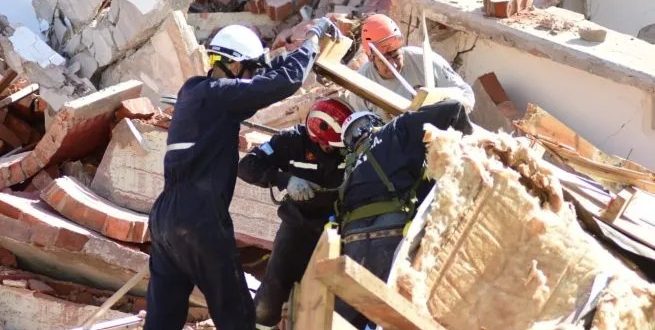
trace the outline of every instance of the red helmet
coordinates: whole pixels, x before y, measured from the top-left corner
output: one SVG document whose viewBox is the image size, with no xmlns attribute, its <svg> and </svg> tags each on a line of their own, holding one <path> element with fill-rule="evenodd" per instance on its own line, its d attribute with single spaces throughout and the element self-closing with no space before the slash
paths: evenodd
<svg viewBox="0 0 655 330">
<path fill-rule="evenodd" d="M 369 46 L 369 42 L 373 42 L 379 51 L 384 54 L 388 52 L 393 51 L 403 46 L 403 39 L 401 31 L 395 22 L 387 16 L 382 14 L 375 14 L 366 18 L 362 24 L 361 33 L 361 37 L 363 49 L 367 56 L 370 56 L 371 50 Z"/>
<path fill-rule="evenodd" d="M 343 122 L 352 112 L 350 106 L 340 100 L 332 98 L 325 98 L 316 101 L 311 108 L 306 119 L 306 126 L 311 140 L 322 145 L 328 145 L 334 147 L 344 147 L 341 138 L 341 131 Z"/>
</svg>

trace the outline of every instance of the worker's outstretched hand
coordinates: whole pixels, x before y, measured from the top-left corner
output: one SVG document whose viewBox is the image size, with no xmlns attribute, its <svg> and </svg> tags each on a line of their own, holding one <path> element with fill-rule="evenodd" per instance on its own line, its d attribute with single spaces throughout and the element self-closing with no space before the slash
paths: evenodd
<svg viewBox="0 0 655 330">
<path fill-rule="evenodd" d="M 337 26 L 330 19 L 326 17 L 322 17 L 313 21 L 314 25 L 311 27 L 307 33 L 307 37 L 311 37 L 312 35 L 316 35 L 319 39 L 324 37 L 329 34 L 333 40 L 337 40 L 341 38 L 341 33 Z"/>
<path fill-rule="evenodd" d="M 309 181 L 295 176 L 291 176 L 287 185 L 287 193 L 293 200 L 298 201 L 304 201 L 312 199 L 315 195 L 314 190 L 320 186 L 314 183 Z"/>
</svg>

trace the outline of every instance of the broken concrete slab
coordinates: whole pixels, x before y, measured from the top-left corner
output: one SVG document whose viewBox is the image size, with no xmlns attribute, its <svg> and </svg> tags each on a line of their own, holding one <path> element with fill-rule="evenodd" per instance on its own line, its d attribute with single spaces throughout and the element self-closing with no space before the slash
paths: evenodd
<svg viewBox="0 0 655 330">
<path fill-rule="evenodd" d="M 87 228 L 103 234 L 107 237 L 126 242 L 141 243 L 148 241 L 148 216 L 119 207 L 100 197 L 71 177 L 62 177 L 55 180 L 41 192 L 41 198 L 53 208 L 70 220 Z"/>
<path fill-rule="evenodd" d="M 52 124 L 47 130 L 45 135 L 32 151 L 20 154 L 0 162 L 0 187 L 4 188 L 23 181 L 33 176 L 41 169 L 50 164 L 56 163 L 69 159 L 76 159 L 85 155 L 108 142 L 114 112 L 120 105 L 123 100 L 139 96 L 142 84 L 138 81 L 132 80 L 111 87 L 67 103 L 60 110 L 56 115 Z"/>
<path fill-rule="evenodd" d="M 186 80 L 193 76 L 206 74 L 206 55 L 203 47 L 197 43 L 191 27 L 187 25 L 183 13 L 179 11 L 170 13 L 154 35 L 142 46 L 135 52 L 116 64 L 109 67 L 104 71 L 100 85 L 107 86 L 130 79 L 138 79 L 144 82 L 143 96 L 148 96 L 155 105 L 160 105 L 160 95 L 175 95 Z"/>
<path fill-rule="evenodd" d="M 66 329 L 78 326 L 84 322 L 88 317 L 97 311 L 99 307 L 74 303 L 42 294 L 25 288 L 16 288 L 0 285 L 0 319 L 2 319 L 2 326 L 6 329 Z M 129 316 L 129 314 L 114 310 L 110 310 L 100 318 L 106 320 Z"/>
<path fill-rule="evenodd" d="M 60 10 L 63 15 L 69 20 L 74 29 L 80 29 L 90 22 L 97 16 L 102 4 L 106 1 L 102 0 L 89 0 L 80 2 L 75 0 L 58 0 L 55 7 Z"/>
<path fill-rule="evenodd" d="M 210 12 L 206 13 L 189 13 L 187 16 L 187 22 L 194 30 L 196 38 L 202 43 L 214 34 L 220 29 L 228 25 L 237 24 L 253 27 L 257 30 L 262 38 L 271 39 L 275 38 L 278 23 L 272 20 L 267 16 L 263 15 L 259 15 L 249 12 Z"/>
<path fill-rule="evenodd" d="M 134 125 L 144 138 L 147 149 L 143 149 L 130 131 L 125 118 L 114 129 L 112 133 L 112 139 L 108 146 L 91 185 L 91 189 L 96 193 L 117 205 L 142 213 L 149 213 L 154 202 L 164 188 L 163 161 L 166 149 L 167 130 L 137 120 L 133 121 Z M 249 185 L 238 179 L 230 209 L 233 218 L 236 236 L 243 243 L 254 245 L 270 249 L 275 234 L 279 225 L 276 213 L 276 208 L 270 201 L 268 190 Z"/>
<path fill-rule="evenodd" d="M 19 74 L 28 77 L 31 82 L 39 84 L 41 95 L 53 109 L 57 109 L 64 103 L 70 100 L 94 92 L 95 88 L 88 79 L 82 78 L 68 72 L 65 65 L 65 59 L 58 54 L 30 30 L 24 27 L 13 28 L 0 16 L 0 48 L 8 65 Z"/>
<path fill-rule="evenodd" d="M 23 268 L 58 279 L 71 281 L 106 289 L 116 290 L 147 263 L 148 255 L 136 249 L 122 245 L 84 228 L 57 215 L 44 203 L 35 198 L 26 198 L 0 193 L 0 227 L 3 234 L 0 238 L 0 245 L 14 253 Z M 133 293 L 143 295 L 146 288 L 145 279 L 133 289 Z"/>
<path fill-rule="evenodd" d="M 112 132 L 112 138 L 107 148 L 90 187 L 97 194 L 120 206 L 142 213 L 149 213 L 154 201 L 163 189 L 164 184 L 163 171 L 163 159 L 166 149 L 166 143 L 167 131 L 161 128 L 150 125 L 138 120 L 133 121 L 134 125 L 143 137 L 147 148 L 145 151 L 134 137 L 127 123 L 127 119 L 123 119 L 115 127 Z"/>
</svg>

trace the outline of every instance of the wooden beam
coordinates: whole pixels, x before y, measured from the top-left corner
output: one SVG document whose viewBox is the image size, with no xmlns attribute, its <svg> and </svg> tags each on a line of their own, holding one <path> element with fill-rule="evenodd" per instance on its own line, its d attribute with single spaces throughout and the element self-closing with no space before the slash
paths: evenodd
<svg viewBox="0 0 655 330">
<path fill-rule="evenodd" d="M 387 330 L 396 329 L 408 330 L 413 329 L 420 330 L 431 329 L 446 330 L 430 317 L 419 312 L 418 308 L 398 293 L 387 287 L 385 283 L 356 262 L 345 255 L 336 259 L 320 261 L 316 266 L 316 277 L 326 285 L 333 292 L 347 303 L 352 306 L 371 320 Z"/>
<path fill-rule="evenodd" d="M 399 115 L 410 109 L 411 101 L 403 97 L 358 73 L 340 62 L 346 53 L 353 41 L 347 37 L 343 37 L 338 41 L 333 41 L 327 38 L 322 39 L 321 52 L 315 63 L 315 67 L 318 73 L 327 77 L 339 85 L 361 97 L 371 102 L 385 111 L 393 115 Z"/>
<path fill-rule="evenodd" d="M 36 91 L 38 91 L 40 85 L 36 84 L 31 84 L 1 100 L 0 101 L 0 108 L 6 107 L 7 106 L 27 96 Z"/>
<path fill-rule="evenodd" d="M 331 330 L 333 327 L 334 301 L 334 294 L 320 281 L 315 277 L 319 274 L 316 266 L 318 261 L 334 259 L 338 257 L 340 253 L 340 236 L 335 229 L 330 228 L 325 230 L 319 240 L 306 269 L 300 284 L 295 287 L 292 296 L 292 305 L 290 314 L 291 329 L 300 330 L 314 329 L 315 330 Z"/>
<path fill-rule="evenodd" d="M 600 216 L 602 220 L 609 223 L 613 222 L 621 216 L 626 209 L 628 205 L 633 198 L 637 192 L 637 190 L 631 187 L 626 188 L 621 190 L 610 202 L 606 209 L 601 212 Z"/>
</svg>

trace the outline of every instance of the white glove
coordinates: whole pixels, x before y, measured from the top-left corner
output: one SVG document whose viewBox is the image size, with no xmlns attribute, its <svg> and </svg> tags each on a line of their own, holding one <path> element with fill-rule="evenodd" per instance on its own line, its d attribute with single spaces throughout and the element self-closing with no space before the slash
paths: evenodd
<svg viewBox="0 0 655 330">
<path fill-rule="evenodd" d="M 307 37 L 311 37 L 312 34 L 315 34 L 319 39 L 329 34 L 334 41 L 341 39 L 341 33 L 337 26 L 329 19 L 325 17 L 313 20 L 315 24 L 311 27 L 307 33 Z"/>
<path fill-rule="evenodd" d="M 295 176 L 291 176 L 288 183 L 286 188 L 288 194 L 293 200 L 298 201 L 304 201 L 312 199 L 315 195 L 314 190 L 320 186 L 314 183 Z"/>
</svg>

